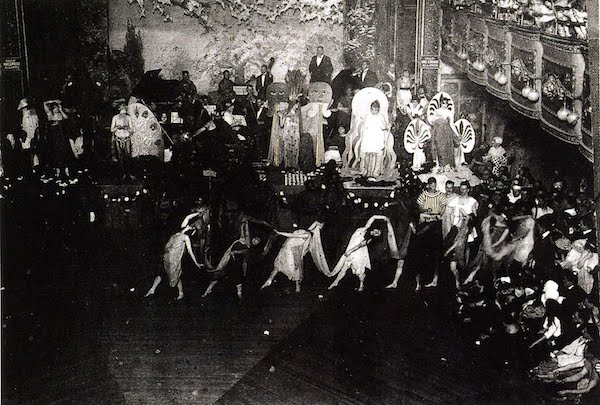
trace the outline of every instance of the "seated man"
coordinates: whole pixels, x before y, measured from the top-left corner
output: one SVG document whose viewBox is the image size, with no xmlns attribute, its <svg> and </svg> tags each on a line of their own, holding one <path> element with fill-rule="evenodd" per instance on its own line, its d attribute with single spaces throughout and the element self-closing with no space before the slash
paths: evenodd
<svg viewBox="0 0 600 405">
<path fill-rule="evenodd" d="M 223 79 L 219 82 L 218 89 L 218 97 L 220 102 L 224 102 L 228 100 L 232 100 L 235 99 L 234 84 L 230 79 L 230 73 L 227 69 L 223 73 Z"/>
</svg>

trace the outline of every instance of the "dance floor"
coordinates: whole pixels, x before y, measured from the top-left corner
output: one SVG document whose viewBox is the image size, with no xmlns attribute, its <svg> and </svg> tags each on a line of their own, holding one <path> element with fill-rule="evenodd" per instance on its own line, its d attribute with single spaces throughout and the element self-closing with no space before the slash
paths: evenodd
<svg viewBox="0 0 600 405">
<path fill-rule="evenodd" d="M 472 404 L 541 403 L 533 386 L 525 376 L 517 354 L 503 343 L 478 345 L 451 314 L 450 295 L 443 289 L 415 295 L 408 284 L 396 291 L 383 291 L 381 286 L 392 277 L 392 268 L 371 271 L 364 294 L 355 292 L 357 279 L 349 277 L 333 292 L 325 290 L 329 281 L 309 266 L 301 294 L 294 293 L 291 283 L 281 275 L 269 290 L 258 293 L 258 287 L 268 275 L 271 262 L 250 269 L 250 280 L 243 302 L 238 302 L 232 285 L 218 286 L 211 297 L 200 298 L 207 279 L 189 267 L 184 274 L 185 300 L 174 302 L 175 291 L 163 286 L 151 300 L 141 297 L 160 268 L 162 233 L 145 231 L 105 233 L 72 229 L 63 234 L 52 232 L 43 243 L 12 258 L 3 282 L 3 340 L 2 401 L 8 404 L 36 403 L 87 404 L 286 404 L 407 403 L 411 404 L 454 403 Z M 8 245 L 22 242 L 19 237 Z"/>
</svg>

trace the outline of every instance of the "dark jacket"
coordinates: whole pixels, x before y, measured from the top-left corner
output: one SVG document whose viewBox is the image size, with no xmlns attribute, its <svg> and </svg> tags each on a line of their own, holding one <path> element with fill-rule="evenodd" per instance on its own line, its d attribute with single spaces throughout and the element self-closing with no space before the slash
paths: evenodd
<svg viewBox="0 0 600 405">
<path fill-rule="evenodd" d="M 261 99 L 263 101 L 267 100 L 266 99 L 266 90 L 268 86 L 272 83 L 273 83 L 273 77 L 271 73 L 267 72 L 265 76 L 264 85 L 262 83 L 262 75 L 259 75 L 256 79 L 256 84 L 257 98 Z"/>
<path fill-rule="evenodd" d="M 364 80 L 362 78 L 363 74 L 362 70 L 359 76 L 359 77 L 361 88 L 370 87 L 374 87 L 378 83 L 378 79 L 376 73 L 369 68 L 366 73 Z"/>
<path fill-rule="evenodd" d="M 316 55 L 312 57 L 309 67 L 309 72 L 311 76 L 310 81 L 311 83 L 316 82 L 324 82 L 329 83 L 331 80 L 331 76 L 333 72 L 333 66 L 331 60 L 328 56 L 323 55 L 323 57 L 320 65 L 317 65 L 317 57 Z"/>
</svg>

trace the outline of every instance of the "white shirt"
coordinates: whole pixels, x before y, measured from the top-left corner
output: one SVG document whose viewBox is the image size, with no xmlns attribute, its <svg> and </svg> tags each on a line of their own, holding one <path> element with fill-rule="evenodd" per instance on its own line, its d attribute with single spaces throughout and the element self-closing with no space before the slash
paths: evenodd
<svg viewBox="0 0 600 405">
<path fill-rule="evenodd" d="M 261 82 L 262 86 L 264 86 L 266 78 L 266 74 L 262 74 L 261 77 Z"/>
<path fill-rule="evenodd" d="M 317 56 L 316 61 L 317 66 L 321 66 L 320 65 L 323 59 L 323 55 L 319 56 Z"/>
<path fill-rule="evenodd" d="M 370 69 L 368 68 L 364 70 L 363 71 L 361 77 L 361 81 L 364 81 L 368 70 Z"/>
</svg>

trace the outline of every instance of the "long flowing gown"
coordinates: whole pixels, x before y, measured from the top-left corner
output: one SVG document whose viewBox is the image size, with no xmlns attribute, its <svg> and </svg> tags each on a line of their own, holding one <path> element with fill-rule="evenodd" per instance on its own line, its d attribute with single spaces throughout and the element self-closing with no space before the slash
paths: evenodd
<svg viewBox="0 0 600 405">
<path fill-rule="evenodd" d="M 172 288 L 179 282 L 182 271 L 182 260 L 186 247 L 185 243 L 186 239 L 186 235 L 182 233 L 175 233 L 169 240 L 165 246 L 163 257 L 163 263 L 165 271 L 169 278 L 169 283 Z"/>
<path fill-rule="evenodd" d="M 309 133 L 313 139 L 313 144 L 316 167 L 320 166 L 324 163 L 324 141 L 323 126 L 326 122 L 323 114 L 327 111 L 327 103 L 312 102 L 302 107 L 302 133 Z"/>
<path fill-rule="evenodd" d="M 274 269 L 284 274 L 292 281 L 301 281 L 303 277 L 303 263 L 305 255 L 309 252 L 317 269 L 327 276 L 331 275 L 325 256 L 322 245 L 320 232 L 322 227 L 318 222 L 314 222 L 309 228 L 309 230 L 297 230 L 292 233 L 293 236 L 288 238 L 282 246 L 274 262 Z"/>
<path fill-rule="evenodd" d="M 283 125 L 281 125 L 280 118 L 282 114 L 284 114 L 288 107 L 288 103 L 282 102 L 276 102 L 273 108 L 273 115 L 270 140 L 268 154 L 268 161 L 273 165 L 277 167 L 281 165 L 283 158 Z"/>
<path fill-rule="evenodd" d="M 386 121 L 383 114 L 369 114 L 365 119 L 362 129 L 362 139 L 360 144 L 361 164 L 362 174 L 366 177 L 376 177 L 382 174 L 383 166 L 384 154 L 386 135 Z"/>
<path fill-rule="evenodd" d="M 290 281 L 301 281 L 303 278 L 303 267 L 304 257 L 307 251 L 309 239 L 311 235 L 310 232 L 303 230 L 298 230 L 292 233 L 296 237 L 291 237 L 286 240 L 280 250 L 274 262 L 274 269 L 286 275 Z"/>
<path fill-rule="evenodd" d="M 283 162 L 285 167 L 297 169 L 299 165 L 300 137 L 300 130 L 299 117 L 294 111 L 291 111 L 285 116 L 284 120 L 282 137 L 283 143 Z"/>
<path fill-rule="evenodd" d="M 454 149 L 455 135 L 451 127 L 449 119 L 446 115 L 441 114 L 433 121 L 431 130 L 432 134 L 432 152 L 433 158 L 437 160 L 439 166 L 442 167 L 448 166 L 455 167 Z"/>
</svg>

